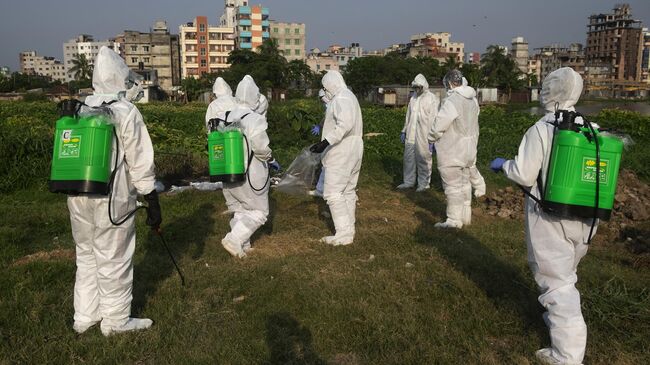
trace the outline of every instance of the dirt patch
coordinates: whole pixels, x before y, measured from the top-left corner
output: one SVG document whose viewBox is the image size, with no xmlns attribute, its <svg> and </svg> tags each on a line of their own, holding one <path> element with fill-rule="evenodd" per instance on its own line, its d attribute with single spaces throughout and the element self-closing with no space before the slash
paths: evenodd
<svg viewBox="0 0 650 365">
<path fill-rule="evenodd" d="M 12 267 L 24 265 L 34 262 L 39 261 L 71 260 L 75 260 L 75 251 L 71 249 L 59 249 L 51 251 L 43 251 L 28 255 L 21 258 L 17 260 L 12 263 Z"/>
<path fill-rule="evenodd" d="M 614 207 L 610 221 L 600 223 L 598 235 L 594 238 L 594 243 L 619 242 L 625 242 L 628 248 L 633 252 L 640 255 L 648 255 L 647 259 L 641 262 L 650 262 L 650 186 L 639 180 L 635 173 L 629 170 L 622 170 L 619 177 Z M 518 188 L 508 187 L 491 193 L 479 200 L 479 208 L 476 209 L 478 213 L 509 219 L 523 219 L 524 194 Z"/>
</svg>

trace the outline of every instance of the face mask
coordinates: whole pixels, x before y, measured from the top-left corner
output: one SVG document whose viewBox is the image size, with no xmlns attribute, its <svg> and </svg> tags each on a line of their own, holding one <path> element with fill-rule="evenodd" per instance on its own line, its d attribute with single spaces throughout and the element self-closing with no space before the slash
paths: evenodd
<svg viewBox="0 0 650 365">
<path fill-rule="evenodd" d="M 140 100 L 144 95 L 143 88 L 143 84 L 144 78 L 140 75 L 130 70 L 127 80 L 125 82 L 126 91 L 124 93 L 123 97 L 131 102 L 136 102 Z"/>
<path fill-rule="evenodd" d="M 324 89 L 323 89 L 325 93 L 325 98 L 326 98 L 331 101 L 333 97 L 332 92 L 331 94 L 328 90 Z"/>
</svg>

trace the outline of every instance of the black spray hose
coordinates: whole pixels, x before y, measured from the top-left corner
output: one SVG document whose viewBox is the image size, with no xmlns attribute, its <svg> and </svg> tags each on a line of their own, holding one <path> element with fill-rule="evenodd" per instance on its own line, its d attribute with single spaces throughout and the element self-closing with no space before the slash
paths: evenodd
<svg viewBox="0 0 650 365">
<path fill-rule="evenodd" d="M 252 185 L 249 173 L 250 169 L 254 156 L 251 152 L 252 152 L 250 148 L 249 142 L 245 134 L 242 133 L 242 137 L 243 136 L 246 143 L 247 158 L 248 164 L 247 168 L 245 173 L 247 178 L 248 183 L 252 190 L 256 192 L 260 192 L 264 190 L 266 188 L 270 181 L 270 176 L 271 174 L 270 169 L 267 164 L 267 170 L 268 172 L 266 181 L 262 187 L 262 188 L 258 189 L 256 188 Z"/>
<path fill-rule="evenodd" d="M 599 208 L 600 188 L 600 151 L 599 140 L 595 130 L 590 122 L 583 116 L 584 123 L 585 122 L 591 131 L 596 147 L 596 186 L 595 199 L 594 216 L 590 230 L 589 237 L 587 241 L 588 246 L 590 244 L 593 237 L 593 234 L 597 220 Z"/>
<path fill-rule="evenodd" d="M 112 216 L 112 204 L 113 186 L 117 170 L 119 155 L 119 143 L 116 131 L 113 129 L 116 148 L 116 155 L 113 172 L 112 172 L 109 183 L 109 196 L 108 213 L 109 219 L 114 226 L 121 226 L 139 210 L 144 209 L 148 210 L 148 207 L 143 205 L 137 207 L 131 211 L 122 219 L 116 222 Z M 182 286 L 185 286 L 185 280 L 181 270 L 177 263 L 166 242 L 159 227 L 156 229 L 152 229 L 160 238 L 160 240 L 165 248 L 180 277 Z"/>
</svg>

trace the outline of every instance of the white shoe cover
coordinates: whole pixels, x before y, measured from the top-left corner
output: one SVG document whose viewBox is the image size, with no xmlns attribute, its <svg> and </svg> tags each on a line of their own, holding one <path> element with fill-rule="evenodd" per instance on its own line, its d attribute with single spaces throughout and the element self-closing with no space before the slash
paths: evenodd
<svg viewBox="0 0 650 365">
<path fill-rule="evenodd" d="M 424 187 L 418 187 L 416 190 L 416 192 L 424 192 L 430 189 L 430 186 L 428 185 Z"/>
<path fill-rule="evenodd" d="M 150 328 L 154 322 L 150 319 L 144 318 L 129 318 L 126 323 L 120 326 L 107 326 L 101 325 L 101 331 L 104 336 L 109 336 L 113 334 L 134 331 L 146 329 Z"/>
<path fill-rule="evenodd" d="M 564 363 L 557 359 L 553 356 L 553 349 L 551 348 L 544 348 L 537 351 L 536 351 L 535 355 L 538 360 L 544 364 L 549 365 L 583 365 L 581 364 L 574 364 Z"/>
<path fill-rule="evenodd" d="M 246 242 L 245 242 L 242 247 L 243 250 L 246 254 L 254 250 L 254 249 L 251 245 L 250 240 Z"/>
<path fill-rule="evenodd" d="M 75 321 L 73 325 L 73 330 L 79 334 L 83 333 L 92 327 L 96 324 L 100 322 L 99 321 L 87 322 L 83 322 Z"/>
<path fill-rule="evenodd" d="M 222 245 L 226 250 L 229 253 L 233 256 L 238 258 L 242 258 L 246 256 L 246 254 L 244 251 L 242 246 L 224 238 L 223 240 L 222 238 Z"/>
<path fill-rule="evenodd" d="M 399 185 L 395 188 L 401 190 L 413 188 L 415 186 L 411 185 L 405 183 L 403 183 Z"/>
<path fill-rule="evenodd" d="M 353 243 L 354 236 L 350 235 L 344 235 L 339 237 L 335 236 L 328 236 L 321 238 L 320 242 L 335 246 L 349 245 Z"/>
<path fill-rule="evenodd" d="M 447 219 L 445 222 L 440 222 L 435 224 L 434 227 L 437 228 L 462 228 L 462 223 Z"/>
</svg>

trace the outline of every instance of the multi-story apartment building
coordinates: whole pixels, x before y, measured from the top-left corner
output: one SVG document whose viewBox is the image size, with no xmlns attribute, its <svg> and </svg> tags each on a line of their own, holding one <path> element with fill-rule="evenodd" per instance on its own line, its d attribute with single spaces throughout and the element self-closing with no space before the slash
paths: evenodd
<svg viewBox="0 0 650 365">
<path fill-rule="evenodd" d="M 266 40 L 270 38 L 270 32 L 269 9 L 260 5 L 251 6 L 249 1 L 245 0 L 225 0 L 225 6 L 224 11 L 220 19 L 220 26 L 226 28 L 233 28 L 237 48 L 255 50 Z"/>
<path fill-rule="evenodd" d="M 641 26 L 641 21 L 632 19 L 631 9 L 628 4 L 619 4 L 613 9 L 614 13 L 590 15 L 588 24 L 587 41 L 585 54 L 586 58 L 586 80 L 588 89 L 597 90 L 607 89 L 614 90 L 620 90 L 640 84 L 642 79 L 642 72 L 641 68 L 644 43 L 644 36 Z"/>
<path fill-rule="evenodd" d="M 561 67 L 570 67 L 584 77 L 585 73 L 585 54 L 582 44 L 574 43 L 567 48 L 558 44 L 555 44 L 543 47 L 537 49 L 538 51 L 534 58 L 539 62 L 539 75 L 538 80 L 541 82 L 548 74 Z"/>
<path fill-rule="evenodd" d="M 528 72 L 528 63 L 529 55 L 528 42 L 525 41 L 524 37 L 516 37 L 512 39 L 511 46 L 510 55 L 516 63 L 518 68 L 522 73 L 527 74 Z"/>
<path fill-rule="evenodd" d="M 38 56 L 36 51 L 25 51 L 20 53 L 20 59 L 21 73 L 32 75 L 38 75 L 48 77 L 54 80 L 65 82 L 67 81 L 65 67 L 63 63 L 53 57 Z"/>
<path fill-rule="evenodd" d="M 331 55 L 335 59 L 339 66 L 339 71 L 345 71 L 346 68 L 349 61 L 351 61 L 357 58 L 363 57 L 363 49 L 359 43 L 353 43 L 348 47 L 343 47 L 339 45 L 332 45 L 328 48 L 327 53 Z"/>
<path fill-rule="evenodd" d="M 439 33 L 424 33 L 412 35 L 407 48 L 408 52 L 407 56 L 412 57 L 431 57 L 443 62 L 450 56 L 454 56 L 458 62 L 463 62 L 465 57 L 464 54 L 464 43 L 456 42 L 451 42 L 451 34 L 447 32 L 443 32 Z"/>
<path fill-rule="evenodd" d="M 94 41 L 93 36 L 84 34 L 83 34 L 63 44 L 64 64 L 66 72 L 66 81 L 70 81 L 74 80 L 74 75 L 69 70 L 73 65 L 72 61 L 77 54 L 81 55 L 82 53 L 88 60 L 90 65 L 94 66 L 94 61 L 101 47 L 104 46 L 114 49 L 114 40 L 98 41 Z"/>
<path fill-rule="evenodd" d="M 535 76 L 537 80 L 540 85 L 543 80 L 541 78 L 541 60 L 537 55 L 528 59 L 527 65 L 527 69 L 526 74 L 529 75 Z M 528 86 L 532 86 L 534 85 L 530 85 Z"/>
<path fill-rule="evenodd" d="M 304 23 L 290 23 L 274 21 L 270 21 L 270 37 L 276 41 L 279 49 L 287 60 L 287 61 L 298 60 L 302 60 L 306 59 L 306 28 Z"/>
<path fill-rule="evenodd" d="M 127 30 L 115 37 L 115 44 L 129 68 L 143 71 L 146 70 L 154 70 L 158 81 L 158 85 L 166 92 L 170 92 L 174 86 L 180 85 L 181 76 L 180 57 L 179 36 L 170 33 L 165 21 L 157 21 L 149 34 L 136 31 Z M 143 72 L 145 78 L 152 73 Z"/>
<path fill-rule="evenodd" d="M 306 63 L 312 71 L 317 73 L 326 72 L 330 70 L 334 70 L 339 71 L 339 64 L 337 60 L 332 53 L 322 52 L 317 48 L 313 48 L 310 52 L 309 56 L 307 58 Z"/>
<path fill-rule="evenodd" d="M 641 69 L 642 75 L 642 82 L 650 85 L 650 32 L 647 27 L 643 29 L 644 37 L 644 45 L 643 52 Z"/>
<path fill-rule="evenodd" d="M 206 16 L 197 16 L 193 22 L 180 26 L 179 32 L 180 44 L 181 72 L 182 78 L 192 77 L 197 78 L 204 74 L 217 72 L 229 68 L 228 59 L 230 52 L 235 48 L 234 33 L 234 28 L 226 27 L 209 26 Z"/>
</svg>

